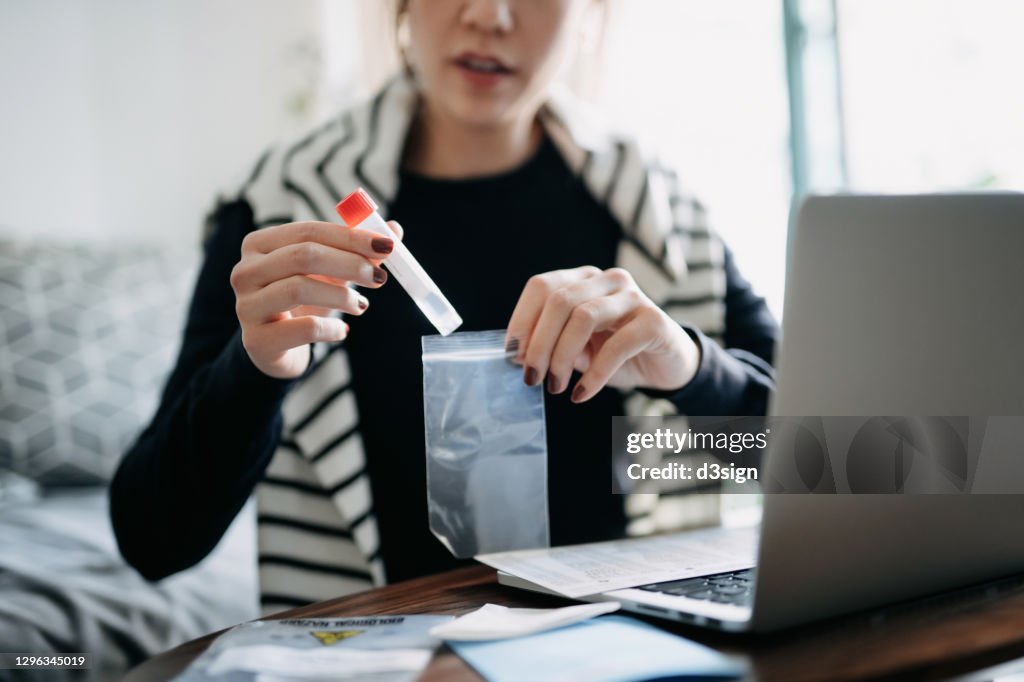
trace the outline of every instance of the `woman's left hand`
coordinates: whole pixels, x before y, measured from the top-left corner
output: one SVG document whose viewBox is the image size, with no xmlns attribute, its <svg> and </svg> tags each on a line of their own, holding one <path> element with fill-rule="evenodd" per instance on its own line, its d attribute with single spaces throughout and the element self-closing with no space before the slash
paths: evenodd
<svg viewBox="0 0 1024 682">
<path fill-rule="evenodd" d="M 524 365 L 524 380 L 529 385 L 537 385 L 546 377 L 549 392 L 557 394 L 566 391 L 573 369 L 582 373 L 570 398 L 577 403 L 586 401 L 607 385 L 626 389 L 638 387 L 666 390 L 680 389 L 693 378 L 700 364 L 700 350 L 689 335 L 641 291 L 629 272 L 621 268 L 603 270 L 590 266 L 535 275 L 527 282 L 508 325 L 506 348 L 517 351 L 516 360 Z"/>
</svg>

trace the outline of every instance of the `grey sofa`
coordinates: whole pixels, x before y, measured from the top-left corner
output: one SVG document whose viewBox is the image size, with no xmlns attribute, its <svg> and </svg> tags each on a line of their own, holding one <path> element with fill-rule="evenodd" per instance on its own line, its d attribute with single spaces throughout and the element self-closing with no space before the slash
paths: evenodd
<svg viewBox="0 0 1024 682">
<path fill-rule="evenodd" d="M 68 679 L 115 680 L 134 664 L 179 643 L 257 615 L 253 514 L 250 508 L 241 515 L 213 555 L 194 569 L 156 584 L 148 583 L 121 560 L 109 525 L 106 487 L 119 458 L 154 411 L 161 386 L 177 351 L 184 312 L 195 272 L 196 254 L 153 245 L 68 245 L 0 235 L 0 651 L 43 654 L 89 653 L 91 669 L 63 675 Z M 40 672 L 35 679 L 60 679 L 52 672 Z"/>
</svg>

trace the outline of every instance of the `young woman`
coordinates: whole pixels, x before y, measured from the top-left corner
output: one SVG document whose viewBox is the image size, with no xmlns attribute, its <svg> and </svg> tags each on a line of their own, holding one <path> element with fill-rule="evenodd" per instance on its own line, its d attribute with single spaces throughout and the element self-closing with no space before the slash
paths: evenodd
<svg viewBox="0 0 1024 682">
<path fill-rule="evenodd" d="M 112 488 L 112 519 L 123 554 L 145 577 L 158 579 L 193 565 L 209 553 L 249 496 L 257 491 L 262 602 L 266 610 L 310 602 L 459 565 L 429 533 L 426 511 L 420 337 L 435 331 L 381 267 L 394 240 L 337 225 L 332 208 L 341 197 L 361 185 L 377 198 L 394 227 L 464 318 L 463 330 L 505 329 L 529 385 L 546 382 L 551 536 L 556 545 L 621 536 L 626 522 L 622 497 L 610 494 L 609 419 L 615 415 L 667 408 L 686 414 L 757 414 L 765 411 L 777 328 L 765 306 L 735 269 L 729 251 L 705 225 L 702 207 L 677 188 L 674 175 L 643 156 L 634 142 L 606 131 L 552 85 L 580 33 L 591 0 L 412 0 L 399 4 L 400 20 L 408 22 L 407 69 L 366 104 L 344 112 L 297 141 L 267 150 L 247 177 L 213 212 L 181 353 L 152 423 L 124 458 Z"/>
</svg>

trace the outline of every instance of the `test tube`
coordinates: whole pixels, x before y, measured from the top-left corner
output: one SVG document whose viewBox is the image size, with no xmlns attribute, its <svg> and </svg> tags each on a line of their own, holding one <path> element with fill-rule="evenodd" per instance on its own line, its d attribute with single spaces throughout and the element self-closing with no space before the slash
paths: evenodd
<svg viewBox="0 0 1024 682">
<path fill-rule="evenodd" d="M 395 239 L 395 248 L 383 263 L 442 336 L 449 335 L 462 325 L 463 321 L 451 304 L 407 248 L 402 241 Z M 337 205 L 337 211 L 348 227 L 366 229 L 393 238 L 393 234 L 377 211 L 377 206 L 372 199 L 362 188 L 358 188 Z"/>
</svg>

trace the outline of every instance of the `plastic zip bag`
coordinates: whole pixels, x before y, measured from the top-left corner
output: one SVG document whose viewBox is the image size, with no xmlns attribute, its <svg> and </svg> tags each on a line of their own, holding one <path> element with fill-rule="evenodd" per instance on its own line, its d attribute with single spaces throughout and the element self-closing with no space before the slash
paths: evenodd
<svg viewBox="0 0 1024 682">
<path fill-rule="evenodd" d="M 550 546 L 547 495 L 547 455 L 543 387 L 526 387 L 520 367 L 512 362 L 514 354 L 504 351 L 504 330 L 423 337 L 424 404 L 429 522 L 431 531 L 455 557 L 464 558 L 492 552 Z"/>
</svg>

